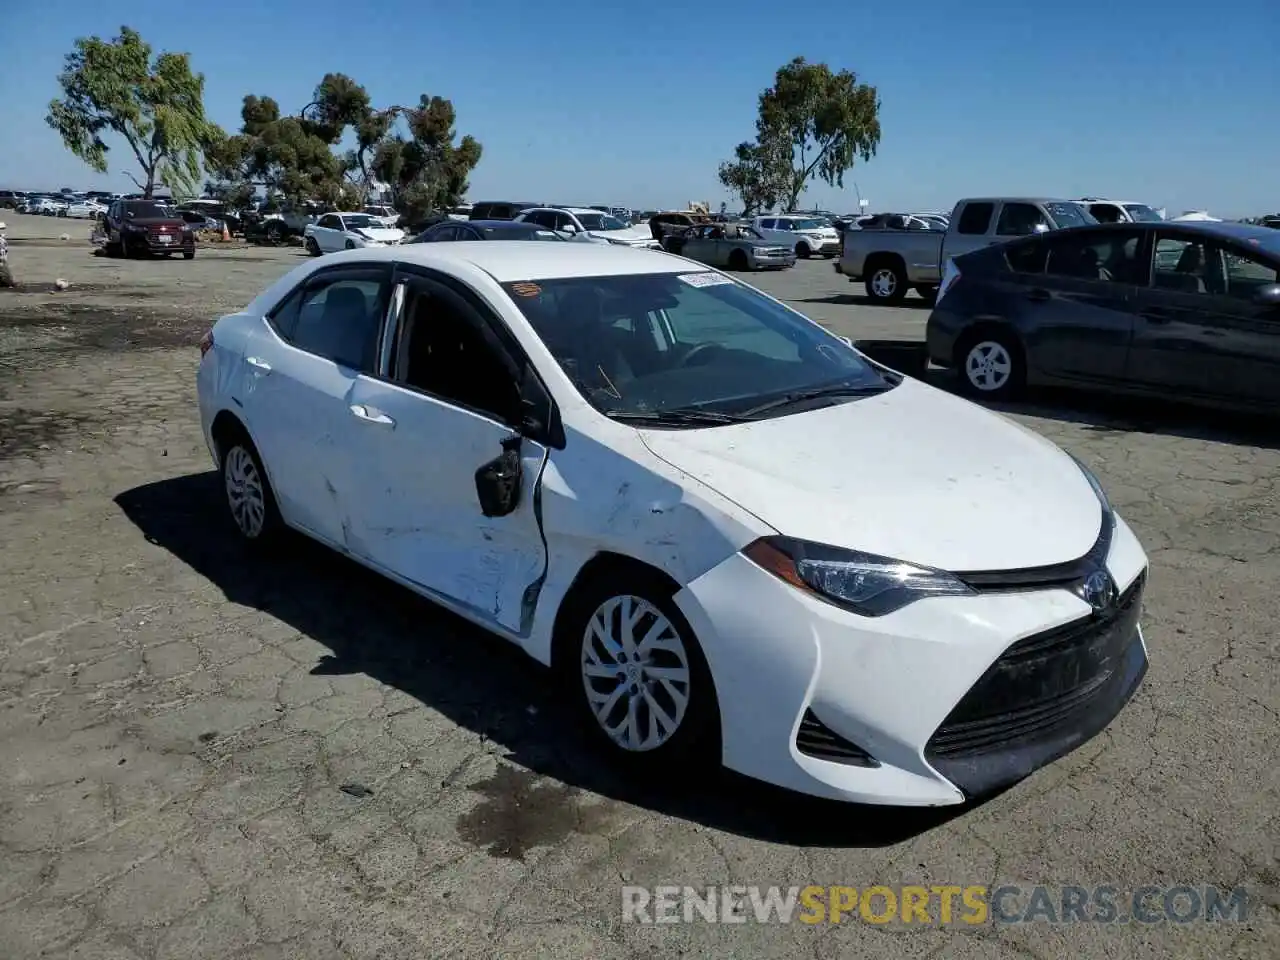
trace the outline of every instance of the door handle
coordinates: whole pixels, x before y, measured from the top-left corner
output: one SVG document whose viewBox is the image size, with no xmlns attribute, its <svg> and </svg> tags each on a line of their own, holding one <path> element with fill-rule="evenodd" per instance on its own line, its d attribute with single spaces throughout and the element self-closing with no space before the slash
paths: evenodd
<svg viewBox="0 0 1280 960">
<path fill-rule="evenodd" d="M 257 357 L 246 357 L 246 362 L 252 367 L 261 375 L 268 375 L 272 370 L 271 365 L 264 359 Z"/>
<path fill-rule="evenodd" d="M 1033 288 L 1028 290 L 1026 295 L 1029 300 L 1037 302 L 1045 302 L 1051 299 L 1051 295 L 1048 290 L 1041 288 Z"/>
<path fill-rule="evenodd" d="M 359 404 L 352 404 L 349 409 L 354 416 L 366 422 L 394 428 L 395 420 L 389 416 L 365 405 Z"/>
</svg>

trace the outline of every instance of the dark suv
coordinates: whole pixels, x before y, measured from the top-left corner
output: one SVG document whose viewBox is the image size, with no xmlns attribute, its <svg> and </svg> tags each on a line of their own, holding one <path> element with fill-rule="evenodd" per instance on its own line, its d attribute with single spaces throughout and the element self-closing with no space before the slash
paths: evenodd
<svg viewBox="0 0 1280 960">
<path fill-rule="evenodd" d="M 469 215 L 469 220 L 513 220 L 521 212 L 526 209 L 542 206 L 543 204 L 528 202 L 496 201 L 481 201 L 474 204 Z"/>
<path fill-rule="evenodd" d="M 106 238 L 106 252 L 108 256 L 136 257 L 150 253 L 166 256 L 179 252 L 188 260 L 195 257 L 195 237 L 190 225 L 172 210 L 153 200 L 118 200 L 112 203 L 103 217 L 103 227 Z"/>
</svg>

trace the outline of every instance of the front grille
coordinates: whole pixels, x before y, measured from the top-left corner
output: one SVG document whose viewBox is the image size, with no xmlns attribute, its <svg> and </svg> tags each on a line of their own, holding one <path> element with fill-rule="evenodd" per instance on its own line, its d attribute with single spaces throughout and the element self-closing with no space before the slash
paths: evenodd
<svg viewBox="0 0 1280 960">
<path fill-rule="evenodd" d="M 954 757 L 986 752 L 1009 743 L 1048 738 L 1073 724 L 1119 673 L 1125 651 L 1135 639 L 1146 574 L 1129 587 L 1111 610 L 1017 641 L 990 668 L 935 732 L 926 748 L 927 756 Z"/>
<path fill-rule="evenodd" d="M 796 746 L 801 753 L 821 759 L 861 767 L 880 767 L 879 762 L 863 749 L 834 732 L 819 720 L 812 710 L 806 709 L 796 736 Z"/>
</svg>

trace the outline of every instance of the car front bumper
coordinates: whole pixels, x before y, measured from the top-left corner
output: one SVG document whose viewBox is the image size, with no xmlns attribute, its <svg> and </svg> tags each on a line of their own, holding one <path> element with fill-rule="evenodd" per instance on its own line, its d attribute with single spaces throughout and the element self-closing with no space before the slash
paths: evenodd
<svg viewBox="0 0 1280 960">
<path fill-rule="evenodd" d="M 731 557 L 681 590 L 675 598 L 699 638 L 714 676 L 722 721 L 723 762 L 733 770 L 798 792 L 850 802 L 919 806 L 955 805 L 1010 785 L 1081 745 L 1105 728 L 1133 695 L 1147 669 L 1146 647 L 1138 622 L 1148 559 L 1128 526 L 1118 519 L 1106 565 L 1123 596 L 1113 615 L 1095 617 L 1086 603 L 1066 588 L 924 599 L 883 618 L 860 617 L 785 584 L 741 555 Z"/>
</svg>

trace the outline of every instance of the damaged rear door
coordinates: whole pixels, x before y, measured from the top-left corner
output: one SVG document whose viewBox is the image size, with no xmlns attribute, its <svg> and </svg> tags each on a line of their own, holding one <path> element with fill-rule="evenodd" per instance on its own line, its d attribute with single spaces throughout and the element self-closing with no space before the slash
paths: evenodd
<svg viewBox="0 0 1280 960">
<path fill-rule="evenodd" d="M 522 382 L 530 378 L 528 363 L 497 320 L 458 280 L 425 273 L 398 277 L 390 332 L 379 375 L 359 377 L 348 399 L 357 437 L 353 455 L 363 476 L 364 495 L 353 508 L 361 545 L 376 564 L 514 634 L 528 633 L 536 597 L 546 574 L 547 553 L 541 527 L 539 489 L 548 453 L 545 423 L 550 417 L 522 399 Z"/>
</svg>

